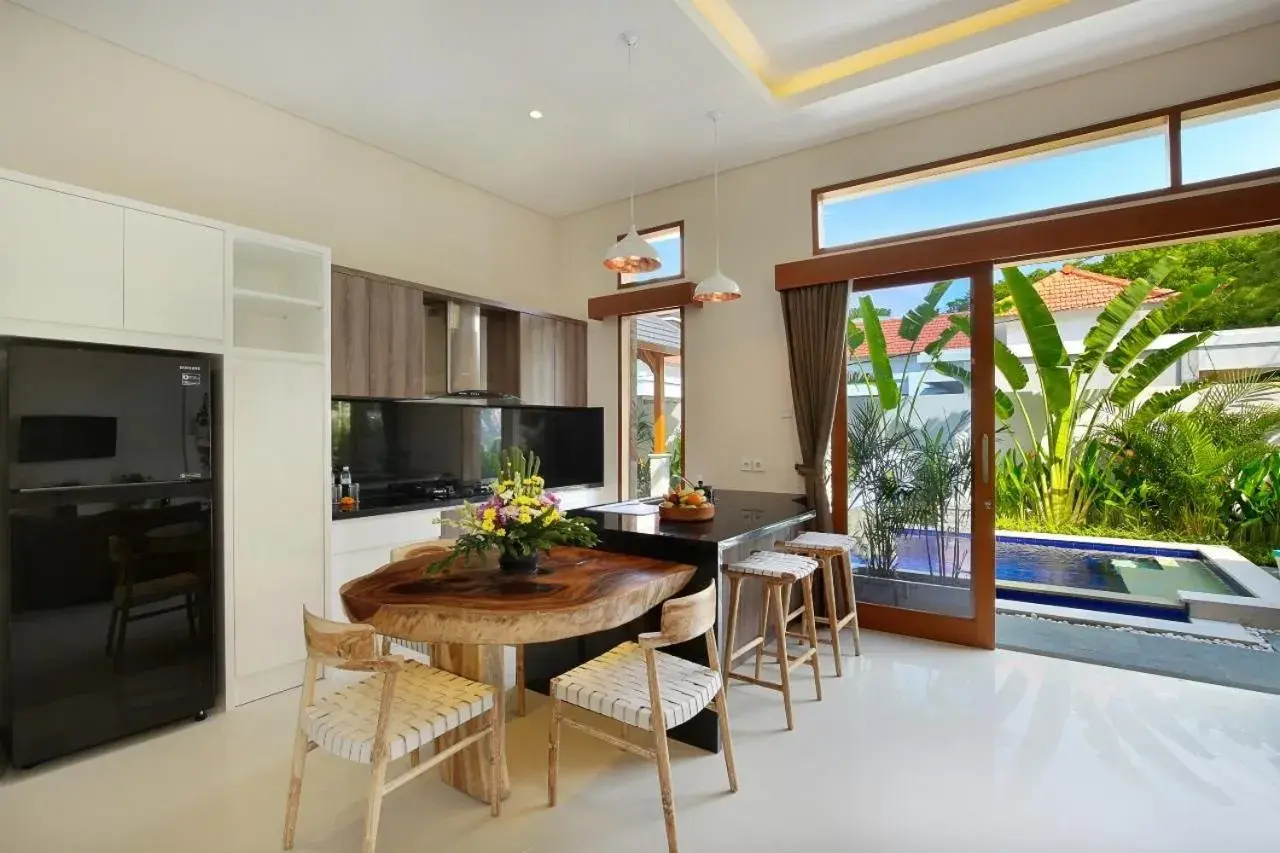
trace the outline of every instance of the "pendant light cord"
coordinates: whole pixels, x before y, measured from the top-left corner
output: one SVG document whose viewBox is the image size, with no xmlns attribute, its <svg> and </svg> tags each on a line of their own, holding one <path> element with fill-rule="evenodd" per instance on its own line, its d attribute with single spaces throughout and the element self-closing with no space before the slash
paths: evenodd
<svg viewBox="0 0 1280 853">
<path fill-rule="evenodd" d="M 628 150 L 630 189 L 629 196 L 631 228 L 634 232 L 636 227 L 635 222 L 635 152 L 633 128 L 634 85 L 633 80 L 632 56 L 635 39 L 632 37 L 627 39 L 628 61 L 628 87 L 627 110 Z"/>
<path fill-rule="evenodd" d="M 718 117 L 712 116 L 713 128 L 713 200 L 715 227 L 715 270 L 720 271 L 720 210 L 718 185 L 719 171 L 718 148 Z"/>
</svg>

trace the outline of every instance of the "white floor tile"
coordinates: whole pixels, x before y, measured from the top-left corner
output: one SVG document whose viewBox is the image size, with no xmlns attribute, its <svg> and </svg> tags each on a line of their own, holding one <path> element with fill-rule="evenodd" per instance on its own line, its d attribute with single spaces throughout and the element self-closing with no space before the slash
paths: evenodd
<svg viewBox="0 0 1280 853">
<path fill-rule="evenodd" d="M 797 731 L 786 733 L 779 694 L 736 683 L 729 692 L 742 790 L 729 796 L 722 759 L 675 744 L 673 760 L 682 851 L 866 851 L 1124 851 L 1275 851 L 1280 843 L 1280 698 L 1005 651 L 981 652 L 868 633 L 862 660 L 848 659 L 844 679 L 824 678 L 825 702 L 815 703 L 805 678 L 796 678 Z M 278 850 L 297 694 L 286 694 L 232 712 L 0 780 L 0 849 L 8 853 L 247 853 Z M 563 738 L 560 806 L 545 807 L 546 709 L 539 696 L 529 717 L 514 721 L 508 731 L 513 794 L 501 818 L 428 775 L 387 796 L 379 840 L 380 853 L 653 853 L 666 849 L 654 766 L 567 729 Z M 296 849 L 318 853 L 360 850 L 367 769 L 315 751 L 309 756 Z"/>
</svg>

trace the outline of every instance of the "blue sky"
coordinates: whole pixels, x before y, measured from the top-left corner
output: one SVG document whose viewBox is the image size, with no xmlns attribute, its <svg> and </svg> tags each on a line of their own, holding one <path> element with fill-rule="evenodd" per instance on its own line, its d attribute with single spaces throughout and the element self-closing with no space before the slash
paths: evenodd
<svg viewBox="0 0 1280 853">
<path fill-rule="evenodd" d="M 1169 182 L 1164 134 L 1157 129 L 1143 135 L 1086 149 L 1069 151 L 1013 165 L 1003 164 L 826 205 L 822 211 L 826 245 L 857 242 L 1165 187 Z M 1183 173 L 1187 183 L 1280 166 L 1280 107 L 1201 123 L 1188 122 L 1183 133 Z M 898 317 L 919 302 L 929 285 L 918 285 L 877 292 L 874 301 Z M 968 282 L 956 282 L 943 301 L 968 293 Z M 1023 266 L 1025 271 L 1060 263 Z"/>
</svg>

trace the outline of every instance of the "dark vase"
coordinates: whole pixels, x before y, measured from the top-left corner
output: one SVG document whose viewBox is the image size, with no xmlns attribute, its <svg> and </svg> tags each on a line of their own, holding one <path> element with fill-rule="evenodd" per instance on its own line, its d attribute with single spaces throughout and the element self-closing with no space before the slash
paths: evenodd
<svg viewBox="0 0 1280 853">
<path fill-rule="evenodd" d="M 538 566 L 538 553 L 535 549 L 530 555 L 520 555 L 504 551 L 500 554 L 498 562 L 500 570 L 511 573 L 528 574 L 536 573 Z"/>
</svg>

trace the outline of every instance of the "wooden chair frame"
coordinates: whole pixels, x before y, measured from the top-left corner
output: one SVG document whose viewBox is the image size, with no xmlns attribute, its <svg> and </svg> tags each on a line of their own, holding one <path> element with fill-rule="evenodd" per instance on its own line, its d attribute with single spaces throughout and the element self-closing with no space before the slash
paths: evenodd
<svg viewBox="0 0 1280 853">
<path fill-rule="evenodd" d="M 344 670 L 384 675 L 373 748 L 371 785 L 367 805 L 363 853 L 374 853 L 382 800 L 385 795 L 438 765 L 463 749 L 488 737 L 490 770 L 489 797 L 493 817 L 499 816 L 501 803 L 498 786 L 501 749 L 499 716 L 501 703 L 495 700 L 486 728 L 459 740 L 423 763 L 420 750 L 410 754 L 410 769 L 389 781 L 385 779 L 389 756 L 387 736 L 398 676 L 408 662 L 402 657 L 379 654 L 376 632 L 370 625 L 339 623 L 316 616 L 304 608 L 303 616 L 307 650 L 307 659 L 294 746 L 282 847 L 288 851 L 293 848 L 306 756 L 319 745 L 309 739 L 305 726 L 305 716 L 315 697 L 315 685 L 321 665 Z"/>
<path fill-rule="evenodd" d="M 670 761 L 655 650 L 704 636 L 706 643 L 710 670 L 721 672 L 721 685 L 709 706 L 717 716 L 731 792 L 737 792 L 738 786 L 726 700 L 724 675 L 721 671 L 714 626 L 718 604 L 714 580 L 701 592 L 666 601 L 663 606 L 660 631 L 641 634 L 636 640 L 644 652 L 649 685 L 653 747 L 645 748 L 598 728 L 563 715 L 563 700 L 555 697 L 553 689 L 549 743 L 548 784 L 549 806 L 556 806 L 561 727 L 562 723 L 637 756 L 657 762 L 662 805 L 670 853 L 678 853 L 674 799 L 672 791 Z"/>
</svg>

